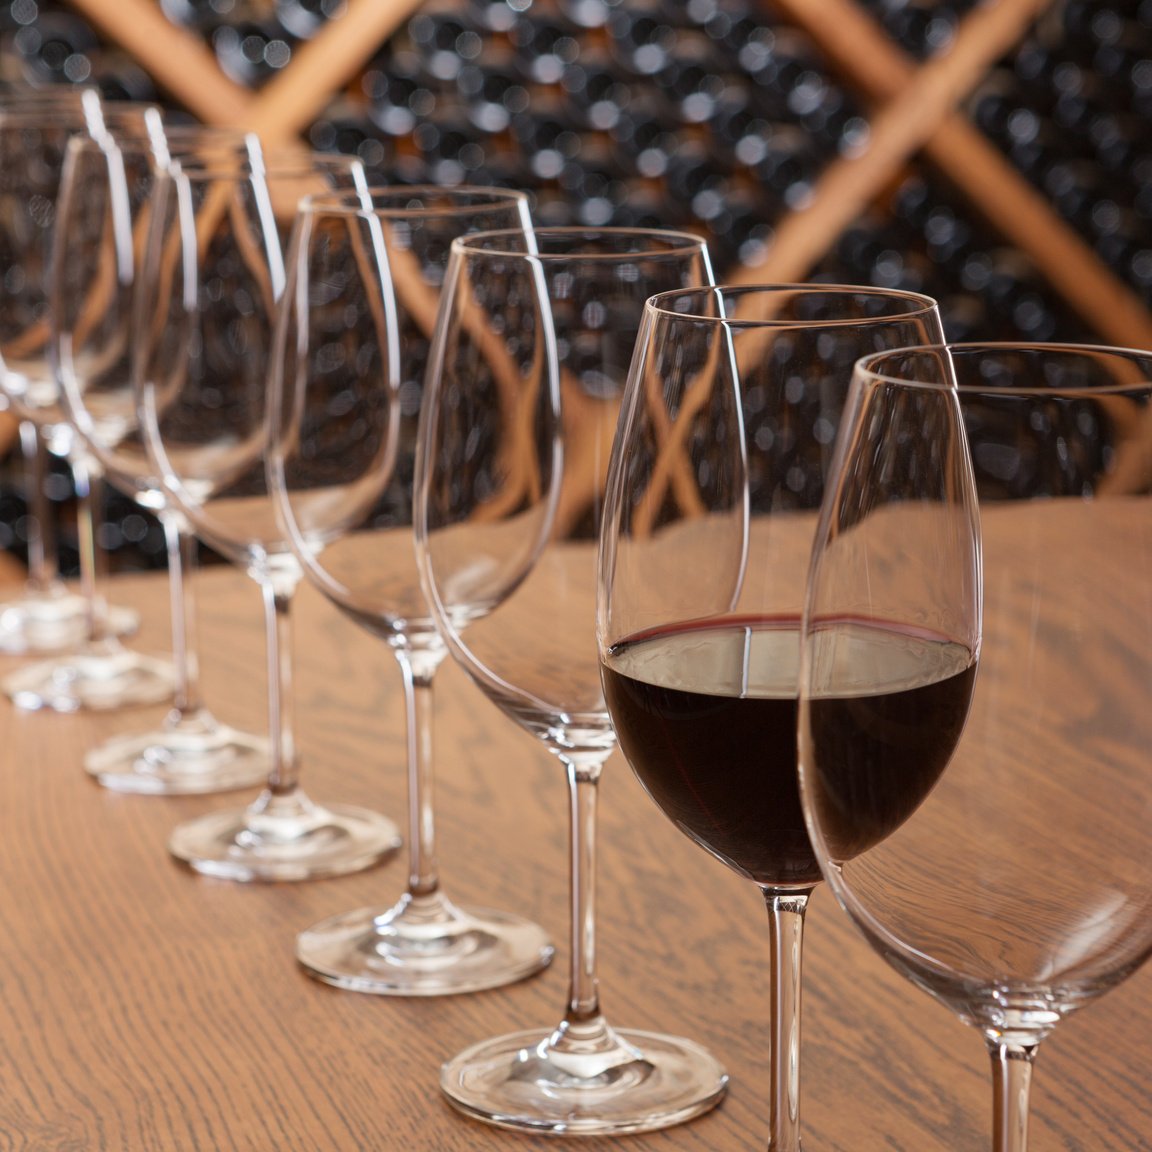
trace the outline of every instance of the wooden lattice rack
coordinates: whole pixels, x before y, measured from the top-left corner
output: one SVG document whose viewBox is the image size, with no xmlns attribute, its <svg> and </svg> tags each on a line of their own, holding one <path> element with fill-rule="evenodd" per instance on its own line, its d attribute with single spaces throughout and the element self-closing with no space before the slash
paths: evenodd
<svg viewBox="0 0 1152 1152">
<path fill-rule="evenodd" d="M 803 279 L 841 234 L 922 152 L 1008 242 L 1027 254 L 1051 286 L 1102 341 L 1152 349 L 1152 313 L 1130 285 L 1119 278 L 964 114 L 964 104 L 994 64 L 1019 43 L 1054 0 L 992 0 L 969 11 L 948 48 L 919 65 L 855 0 L 775 0 L 775 9 L 807 33 L 869 107 L 870 133 L 862 150 L 836 160 L 823 171 L 808 202 L 779 222 L 773 241 L 761 258 L 743 264 L 736 275 L 749 282 Z M 305 130 L 339 89 L 363 68 L 382 44 L 420 7 L 421 0 L 353 0 L 295 53 L 289 65 L 257 91 L 250 91 L 224 75 L 207 45 L 194 33 L 168 22 L 154 0 L 68 0 L 69 5 L 128 53 L 170 97 L 207 123 L 239 126 L 259 132 L 269 143 L 283 142 Z"/>
</svg>

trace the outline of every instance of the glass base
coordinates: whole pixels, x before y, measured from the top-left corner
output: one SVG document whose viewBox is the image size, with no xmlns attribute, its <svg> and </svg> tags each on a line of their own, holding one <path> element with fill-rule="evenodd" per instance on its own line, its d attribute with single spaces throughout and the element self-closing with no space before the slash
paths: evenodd
<svg viewBox="0 0 1152 1152">
<path fill-rule="evenodd" d="M 59 584 L 45 591 L 28 591 L 20 598 L 0 604 L 0 652 L 11 654 L 52 654 L 78 649 L 84 644 L 89 634 L 89 613 L 86 599 Z M 139 625 L 139 613 L 129 608 L 110 606 L 105 609 L 107 633 L 113 636 L 125 636 L 134 633 Z"/>
<path fill-rule="evenodd" d="M 176 673 L 171 660 L 148 656 L 123 648 L 116 640 L 104 640 L 69 655 L 36 662 L 12 672 L 0 682 L 0 686 L 18 708 L 31 711 L 46 709 L 61 712 L 74 712 L 82 710 L 105 711 L 125 707 L 159 703 L 171 699 L 175 691 Z"/>
<path fill-rule="evenodd" d="M 457 908 L 441 896 L 418 898 L 407 895 L 392 909 L 363 908 L 331 917 L 298 934 L 296 956 L 308 974 L 321 981 L 350 991 L 397 996 L 437 996 L 472 992 L 510 984 L 537 973 L 550 963 L 555 949 L 543 929 L 528 920 L 495 910 Z"/>
<path fill-rule="evenodd" d="M 267 792 L 249 808 L 219 812 L 181 824 L 171 834 L 168 847 L 173 856 L 201 874 L 237 881 L 301 881 L 356 872 L 383 861 L 399 848 L 401 839 L 395 823 L 367 809 L 337 805 L 322 807 L 298 795 L 291 798 L 272 798 Z"/>
<path fill-rule="evenodd" d="M 103 786 L 116 791 L 158 795 L 198 794 L 260 786 L 267 780 L 271 764 L 270 742 L 220 723 L 202 709 L 191 718 L 175 712 L 163 726 L 152 731 L 115 737 L 86 753 L 84 767 Z"/>
<path fill-rule="evenodd" d="M 575 1136 L 622 1134 L 652 1131 L 683 1123 L 715 1107 L 726 1094 L 728 1077 L 723 1067 L 701 1046 L 684 1039 L 638 1031 L 611 1032 L 587 1050 L 560 1031 L 521 1032 L 488 1040 L 464 1051 L 441 1068 L 441 1087 L 452 1105 L 467 1116 L 507 1129 Z"/>
</svg>

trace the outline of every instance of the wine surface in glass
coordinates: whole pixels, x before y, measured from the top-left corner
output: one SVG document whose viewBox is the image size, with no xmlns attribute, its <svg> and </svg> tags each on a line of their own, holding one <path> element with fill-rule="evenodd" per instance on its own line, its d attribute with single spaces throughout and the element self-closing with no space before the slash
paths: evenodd
<svg viewBox="0 0 1152 1152">
<path fill-rule="evenodd" d="M 605 692 L 622 749 L 651 798 L 682 831 L 736 871 L 767 887 L 811 886 L 821 875 L 807 835 L 799 795 L 796 746 L 799 618 L 743 616 L 699 621 L 643 632 L 614 646 L 604 664 Z M 931 791 L 959 738 L 970 701 L 976 665 L 969 649 L 934 633 L 844 621 L 820 633 L 821 656 L 830 670 L 827 693 L 812 702 L 812 739 L 828 742 L 818 783 L 819 801 L 837 811 L 836 846 L 845 859 L 880 841 L 903 823 Z"/>
</svg>

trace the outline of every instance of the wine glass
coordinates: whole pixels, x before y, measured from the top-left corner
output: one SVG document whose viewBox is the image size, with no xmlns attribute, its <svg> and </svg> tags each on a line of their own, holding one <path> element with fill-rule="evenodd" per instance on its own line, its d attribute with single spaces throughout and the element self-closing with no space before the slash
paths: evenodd
<svg viewBox="0 0 1152 1152">
<path fill-rule="evenodd" d="M 1032 1066 L 1039 1045 L 1061 1021 L 1131 975 L 1152 952 L 1150 840 L 1152 714 L 1145 689 L 1152 671 L 1152 498 L 1152 353 L 1091 346 L 1007 344 L 919 348 L 869 355 L 858 366 L 813 556 L 804 630 L 800 732 L 801 790 L 815 853 L 838 901 L 888 963 L 982 1034 L 992 1065 L 996 1152 L 1026 1152 Z"/>
<path fill-rule="evenodd" d="M 647 304 L 613 452 L 602 538 L 598 638 L 607 702 L 624 754 L 653 801 L 692 841 L 760 889 L 769 913 L 769 1149 L 796 1152 L 801 1147 L 800 1044 L 802 942 L 806 908 L 821 875 L 806 834 L 798 795 L 795 734 L 800 623 L 809 553 L 835 435 L 856 357 L 870 350 L 942 338 L 936 304 L 923 295 L 851 286 L 777 285 L 662 293 Z"/>
<path fill-rule="evenodd" d="M 88 614 L 84 597 L 71 591 L 60 578 L 56 538 L 45 488 L 48 452 L 36 421 L 17 417 L 18 433 L 24 468 L 24 482 L 28 507 L 27 526 L 28 575 L 20 597 L 0 603 L 0 651 L 14 654 L 55 652 L 81 645 L 87 636 Z M 73 89 L 9 89 L 0 94 L 0 118 L 7 113 L 52 112 L 61 109 L 77 117 L 81 112 L 81 94 Z M 139 622 L 131 612 L 116 618 L 121 629 L 129 630 Z M 10 406 L 7 397 L 0 386 L 0 411 Z"/>
<path fill-rule="evenodd" d="M 174 703 L 160 727 L 118 736 L 86 752 L 85 769 L 107 787 L 123 791 L 176 794 L 208 792 L 260 784 L 269 769 L 269 741 L 217 721 L 200 694 L 193 584 L 198 545 L 185 516 L 166 499 L 160 478 L 152 467 L 140 436 L 130 360 L 135 350 L 134 322 L 156 166 L 175 154 L 190 159 L 206 155 L 241 155 L 246 146 L 243 135 L 211 129 L 165 127 L 156 116 L 149 134 L 117 130 L 103 139 L 74 135 L 67 148 L 57 215 L 52 284 L 53 347 L 64 416 L 112 483 L 160 518 L 167 545 L 176 687 Z M 90 254 L 90 259 L 74 260 L 75 252 Z"/>
<path fill-rule="evenodd" d="M 727 1074 L 709 1053 L 691 1041 L 644 1032 L 614 1030 L 601 1011 L 596 967 L 594 861 L 597 783 L 616 740 L 603 698 L 594 641 L 596 557 L 605 465 L 644 300 L 656 290 L 711 282 L 706 244 L 696 236 L 659 230 L 540 228 L 529 233 L 487 232 L 453 241 L 429 367 L 417 462 L 416 537 L 423 589 L 450 652 L 488 696 L 562 762 L 570 789 L 571 962 L 568 1007 L 559 1025 L 485 1040 L 450 1059 L 441 1069 L 441 1085 L 453 1106 L 473 1117 L 514 1129 L 585 1135 L 653 1130 L 686 1120 L 716 1105 L 726 1091 Z"/>
<path fill-rule="evenodd" d="M 189 519 L 198 537 L 245 570 L 261 588 L 267 633 L 271 767 L 265 789 L 251 805 L 214 813 L 179 825 L 169 839 L 169 852 L 198 872 L 239 881 L 303 880 L 353 871 L 375 864 L 395 851 L 400 841 L 393 823 L 367 809 L 314 803 L 301 788 L 294 736 L 290 607 L 302 570 L 276 520 L 266 482 L 268 376 L 274 318 L 285 280 L 281 232 L 288 229 L 300 197 L 314 191 L 361 183 L 363 170 L 355 159 L 311 155 L 268 157 L 255 150 L 248 159 L 226 154 L 205 165 L 179 158 L 157 174 L 142 286 L 136 367 L 141 431 L 148 456 L 175 506 Z"/>
<path fill-rule="evenodd" d="M 175 675 L 171 661 L 126 649 L 116 637 L 135 626 L 136 614 L 110 611 L 97 589 L 99 556 L 92 522 L 99 502 L 101 475 L 97 462 L 83 448 L 61 410 L 59 386 L 51 366 L 49 299 L 51 259 L 60 181 L 67 142 L 72 136 L 100 130 L 100 105 L 86 101 L 0 112 L 0 201 L 0 265 L 11 272 L 3 278 L 10 289 L 0 309 L 0 386 L 20 418 L 35 423 L 51 452 L 69 461 L 77 495 L 77 531 L 80 553 L 80 601 L 85 622 L 77 635 L 74 624 L 67 634 L 80 645 L 69 653 L 29 664 L 5 676 L 2 688 L 19 708 L 65 711 L 104 709 L 164 701 L 173 695 Z M 69 259 L 79 265 L 96 254 L 74 251 Z M 143 109 L 133 105 L 133 114 L 143 116 Z"/>
<path fill-rule="evenodd" d="M 498 986 L 534 973 L 549 963 L 554 949 L 540 927 L 503 912 L 455 907 L 440 888 L 433 814 L 432 699 L 433 677 L 446 652 L 421 594 L 412 538 L 412 480 L 422 383 L 449 246 L 456 236 L 483 228 L 527 226 L 527 198 L 520 192 L 479 188 L 406 187 L 310 197 L 300 211 L 288 265 L 288 284 L 274 359 L 271 422 L 280 430 L 272 450 L 269 482 L 284 528 L 307 577 L 335 605 L 386 643 L 401 667 L 408 727 L 409 875 L 407 891 L 395 906 L 359 908 L 327 918 L 298 935 L 297 957 L 309 975 L 346 989 L 382 994 L 441 995 Z"/>
</svg>

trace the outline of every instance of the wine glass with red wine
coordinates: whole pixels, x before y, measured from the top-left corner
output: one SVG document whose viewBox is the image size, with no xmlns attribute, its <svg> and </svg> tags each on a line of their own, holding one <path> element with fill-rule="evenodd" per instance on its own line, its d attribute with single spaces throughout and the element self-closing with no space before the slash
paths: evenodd
<svg viewBox="0 0 1152 1152">
<path fill-rule="evenodd" d="M 814 550 L 804 627 L 800 720 L 801 790 L 816 856 L 835 895 L 876 950 L 896 969 L 982 1034 L 991 1061 L 995 1152 L 1026 1152 L 1032 1062 L 1040 1044 L 1061 1021 L 1131 975 L 1152 954 L 1152 779 L 1147 766 L 1152 727 L 1146 688 L 1152 673 L 1152 454 L 1152 353 L 1085 346 L 1007 344 L 934 347 L 878 353 L 861 360 L 843 423 L 838 459 Z"/>
<path fill-rule="evenodd" d="M 774 286 L 667 292 L 647 303 L 612 455 L 601 538 L 598 637 L 606 700 L 622 749 L 643 786 L 667 817 L 706 851 L 761 889 L 770 914 L 770 1150 L 796 1152 L 800 1148 L 799 1049 L 802 932 L 808 899 L 821 877 L 804 824 L 797 787 L 796 734 L 800 626 L 808 558 L 854 360 L 869 350 L 943 339 L 936 305 L 921 295 L 848 286 Z"/>
</svg>

